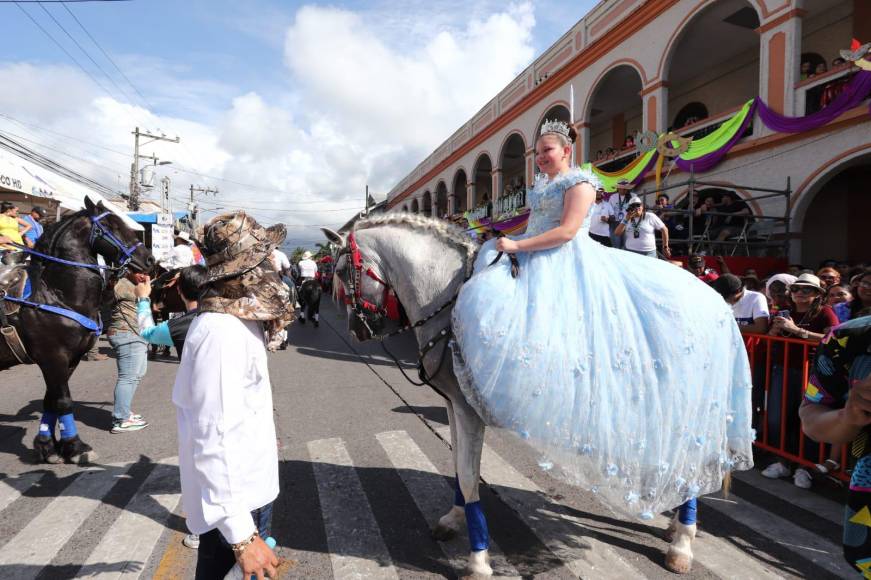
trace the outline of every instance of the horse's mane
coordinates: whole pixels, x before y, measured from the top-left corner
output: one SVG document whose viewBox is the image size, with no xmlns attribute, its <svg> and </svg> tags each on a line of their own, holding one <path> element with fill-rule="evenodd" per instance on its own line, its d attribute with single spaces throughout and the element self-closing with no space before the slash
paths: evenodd
<svg viewBox="0 0 871 580">
<path fill-rule="evenodd" d="M 52 253 L 57 240 L 71 222 L 80 217 L 86 214 L 86 210 L 80 210 L 61 219 L 45 227 L 43 234 L 37 241 L 34 249 L 46 253 Z"/>
<path fill-rule="evenodd" d="M 353 229 L 358 230 L 381 226 L 392 225 L 404 226 L 414 230 L 425 230 L 432 233 L 441 240 L 456 247 L 470 259 L 478 251 L 478 245 L 457 226 L 444 220 L 427 217 L 421 215 L 404 212 L 395 212 L 371 217 L 357 223 Z"/>
</svg>

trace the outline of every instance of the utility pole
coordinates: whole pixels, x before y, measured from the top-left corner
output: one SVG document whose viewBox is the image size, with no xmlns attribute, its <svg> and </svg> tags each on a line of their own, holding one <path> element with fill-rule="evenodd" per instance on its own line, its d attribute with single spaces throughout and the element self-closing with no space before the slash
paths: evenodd
<svg viewBox="0 0 871 580">
<path fill-rule="evenodd" d="M 208 187 L 204 188 L 195 186 L 191 183 L 190 188 L 190 197 L 188 207 L 188 211 L 192 222 L 192 226 L 196 231 L 197 225 L 198 206 L 195 201 L 195 193 L 212 194 L 218 194 L 219 192 L 218 188 L 214 188 Z"/>
<path fill-rule="evenodd" d="M 364 217 L 368 217 L 369 196 L 369 192 L 368 183 L 365 188 L 365 192 L 364 209 L 363 215 Z"/>
<path fill-rule="evenodd" d="M 170 138 L 164 134 L 156 135 L 146 132 L 140 131 L 139 127 L 136 127 L 133 133 L 134 137 L 134 160 L 131 169 L 130 194 L 128 201 L 128 208 L 133 211 L 139 210 L 140 201 L 140 193 L 141 191 L 139 173 L 139 161 L 141 157 L 152 159 L 154 164 L 157 165 L 157 159 L 155 155 L 149 156 L 140 155 L 140 146 L 157 141 L 164 141 L 176 143 L 180 142 L 180 137 Z M 151 140 L 140 144 L 140 137 Z"/>
</svg>

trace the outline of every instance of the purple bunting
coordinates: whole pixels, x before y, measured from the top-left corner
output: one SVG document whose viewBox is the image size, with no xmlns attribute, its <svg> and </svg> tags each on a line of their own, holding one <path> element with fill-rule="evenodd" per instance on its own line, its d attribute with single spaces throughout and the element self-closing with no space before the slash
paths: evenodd
<svg viewBox="0 0 871 580">
<path fill-rule="evenodd" d="M 757 98 L 759 117 L 767 127 L 777 132 L 792 133 L 798 133 L 813 130 L 830 122 L 845 112 L 859 105 L 871 92 L 871 71 L 862 70 L 855 75 L 841 93 L 830 103 L 819 111 L 810 115 L 799 117 L 790 117 L 782 115 L 770 109 L 767 105 Z"/>
</svg>

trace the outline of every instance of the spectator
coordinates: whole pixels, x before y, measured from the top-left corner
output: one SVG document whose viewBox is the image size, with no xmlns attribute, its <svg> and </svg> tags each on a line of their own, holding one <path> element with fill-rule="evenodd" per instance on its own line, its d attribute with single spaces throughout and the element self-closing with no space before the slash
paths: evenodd
<svg viewBox="0 0 871 580">
<path fill-rule="evenodd" d="M 864 315 L 863 313 L 871 307 L 871 269 L 867 269 L 862 273 L 857 275 L 851 279 L 851 284 L 853 299 L 849 304 L 848 310 L 845 306 L 839 306 L 839 315 L 844 316 L 847 321 Z"/>
<path fill-rule="evenodd" d="M 655 231 L 661 232 L 662 238 L 662 253 L 667 258 L 671 258 L 671 251 L 669 245 L 669 233 L 667 228 L 660 218 L 654 214 L 646 211 L 640 198 L 632 196 L 627 206 L 626 216 L 615 229 L 616 236 L 625 236 L 625 249 L 635 253 L 655 258 L 657 257 Z"/>
<path fill-rule="evenodd" d="M 115 283 L 112 314 L 107 334 L 109 342 L 115 352 L 118 374 L 114 394 L 113 425 L 110 433 L 121 433 L 137 431 L 149 426 L 147 422 L 142 416 L 132 412 L 131 405 L 134 394 L 147 369 L 147 342 L 140 336 L 137 320 L 137 299 L 134 285 L 148 278 L 143 274 L 129 273 Z"/>
<path fill-rule="evenodd" d="M 304 251 L 298 264 L 300 275 L 300 282 L 301 282 L 307 279 L 315 279 L 318 270 L 317 263 L 312 260 L 312 253 L 309 251 Z"/>
<path fill-rule="evenodd" d="M 21 218 L 31 226 L 23 236 L 24 242 L 27 247 L 32 248 L 35 246 L 37 240 L 42 236 L 44 229 L 41 221 L 46 217 L 46 210 L 43 208 L 38 206 L 34 206 L 29 214 Z"/>
<path fill-rule="evenodd" d="M 840 273 L 843 280 L 849 280 L 848 274 L 851 268 L 850 264 L 843 262 L 837 262 L 834 266 L 839 273 Z"/>
<path fill-rule="evenodd" d="M 721 216 L 716 228 L 711 232 L 711 238 L 715 239 L 719 241 L 723 241 L 730 237 L 738 236 L 741 232 L 752 213 L 749 207 L 745 201 L 739 199 L 737 195 L 731 192 L 727 192 L 723 194 L 720 204 L 717 208 L 717 212 L 731 214 L 728 216 Z"/>
<path fill-rule="evenodd" d="M 617 192 L 611 195 L 608 201 L 611 205 L 612 209 L 612 214 L 610 224 L 611 246 L 619 249 L 623 249 L 625 244 L 625 236 L 615 234 L 618 226 L 626 217 L 626 210 L 630 200 L 633 196 L 631 183 L 625 180 L 621 180 L 616 184 Z"/>
<path fill-rule="evenodd" d="M 190 235 L 184 231 L 178 231 L 175 236 L 174 241 L 174 247 L 167 257 L 159 264 L 168 271 L 184 268 L 195 265 L 196 261 L 193 251 L 191 247 L 192 241 Z"/>
<path fill-rule="evenodd" d="M 700 280 L 709 284 L 719 278 L 719 274 L 715 269 L 706 267 L 705 259 L 702 255 L 694 254 L 688 258 L 687 266 L 688 270 L 696 276 Z"/>
<path fill-rule="evenodd" d="M 291 266 L 290 261 L 285 253 L 277 248 L 272 251 L 269 259 L 274 270 L 282 277 L 287 276 L 287 272 L 289 271 Z"/>
<path fill-rule="evenodd" d="M 596 161 L 601 161 L 605 159 L 605 155 L 603 151 L 602 150 L 598 150 L 596 154 Z"/>
<path fill-rule="evenodd" d="M 0 234 L 15 244 L 23 245 L 24 243 L 22 236 L 28 232 L 31 226 L 28 223 L 18 216 L 18 208 L 15 204 L 5 201 L 0 204 Z M 4 245 L 0 247 L 0 254 L 7 252 L 19 251 L 15 246 L 9 245 Z"/>
<path fill-rule="evenodd" d="M 827 288 L 826 303 L 833 308 L 839 304 L 847 304 L 852 301 L 853 297 L 849 285 L 837 283 L 832 285 Z"/>
<path fill-rule="evenodd" d="M 769 442 L 773 444 L 772 439 L 780 440 L 781 421 L 786 421 L 787 440 L 783 445 L 789 453 L 798 454 L 800 443 L 799 425 L 797 419 L 803 385 L 803 347 L 799 344 L 780 345 L 774 343 L 771 354 L 772 363 L 767 406 Z M 825 291 L 817 277 L 812 274 L 802 274 L 789 287 L 790 309 L 780 311 L 773 319 L 768 335 L 798 338 L 818 343 L 830 329 L 840 323 L 832 309 L 824 304 Z M 774 479 L 789 476 L 791 472 L 785 461 L 779 460 L 765 468 L 761 475 Z M 811 474 L 804 468 L 798 468 L 793 475 L 794 485 L 808 490 L 812 484 Z M 813 446 L 805 446 L 805 458 L 815 462 L 819 461 L 818 449 Z M 782 401 L 785 395 L 786 403 L 786 417 L 781 417 Z M 785 369 L 782 362 L 784 345 L 787 349 L 787 363 Z M 786 376 L 786 383 L 784 387 L 784 372 Z"/>
<path fill-rule="evenodd" d="M 150 301 L 151 289 L 150 278 L 146 277 L 136 285 L 134 292 L 137 298 L 137 322 L 140 336 L 146 341 L 151 344 L 175 347 L 180 357 L 182 356 L 185 337 L 190 326 L 197 314 L 199 293 L 207 277 L 207 270 L 205 266 L 194 265 L 181 270 L 176 287 L 185 306 L 185 314 L 156 325 L 153 320 Z"/>
<path fill-rule="evenodd" d="M 604 200 L 604 189 L 600 188 L 596 191 L 595 203 L 590 210 L 590 220 L 589 236 L 604 246 L 611 247 L 610 232 L 610 228 L 609 224 L 613 215 L 613 208 L 608 202 Z"/>
<path fill-rule="evenodd" d="M 846 60 L 840 57 L 836 57 L 832 62 L 832 69 L 834 69 L 842 66 L 846 64 Z"/>
<path fill-rule="evenodd" d="M 814 72 L 815 76 L 819 76 L 827 73 L 828 71 L 827 66 L 825 62 L 821 62 L 816 65 Z"/>
<path fill-rule="evenodd" d="M 812 76 L 812 66 L 811 62 L 807 61 L 802 61 L 800 67 L 800 80 L 806 80 Z"/>
<path fill-rule="evenodd" d="M 742 334 L 763 334 L 769 330 L 769 314 L 768 305 L 764 295 L 758 292 L 746 290 L 741 279 L 732 274 L 724 273 L 710 284 L 732 307 L 734 317 Z"/>
<path fill-rule="evenodd" d="M 695 235 L 700 235 L 706 232 L 710 236 L 719 224 L 719 216 L 707 215 L 710 212 L 716 211 L 717 205 L 713 196 L 706 196 L 694 210 L 693 227 Z"/>
<path fill-rule="evenodd" d="M 272 505 L 279 492 L 278 457 L 266 347 L 293 317 L 287 289 L 267 262 L 272 250 L 282 242 L 287 232 L 283 225 L 263 228 L 243 212 L 215 217 L 206 228 L 203 247 L 209 263 L 208 278 L 198 303 L 200 313 L 190 327 L 171 398 L 177 409 L 182 502 L 189 531 L 200 536 L 195 577 L 199 579 L 223 578 L 237 562 L 246 578 L 276 577 L 277 558 L 262 540 L 269 535 Z M 258 240 L 254 245 L 239 244 L 246 239 Z"/>
<path fill-rule="evenodd" d="M 820 280 L 823 287 L 827 289 L 832 286 L 841 284 L 841 275 L 834 267 L 826 266 L 819 270 L 816 275 Z"/>
<path fill-rule="evenodd" d="M 800 264 L 790 264 L 787 269 L 787 273 L 793 276 L 798 277 L 802 272 L 806 268 Z"/>
<path fill-rule="evenodd" d="M 849 564 L 856 565 L 871 558 L 871 539 L 864 524 L 853 517 L 871 502 L 867 483 L 871 478 L 871 447 L 866 443 L 871 422 L 871 317 L 862 317 L 837 327 L 819 346 L 809 373 L 809 378 L 799 412 L 803 431 L 814 441 L 831 444 L 835 447 L 846 444 L 856 460 L 846 498 L 843 537 L 843 553 Z"/>
<path fill-rule="evenodd" d="M 770 278 L 766 283 L 765 292 L 769 302 L 769 310 L 774 314 L 779 311 L 784 309 L 789 310 L 790 304 L 788 290 L 789 286 L 796 281 L 797 277 L 790 274 L 776 274 Z"/>
</svg>

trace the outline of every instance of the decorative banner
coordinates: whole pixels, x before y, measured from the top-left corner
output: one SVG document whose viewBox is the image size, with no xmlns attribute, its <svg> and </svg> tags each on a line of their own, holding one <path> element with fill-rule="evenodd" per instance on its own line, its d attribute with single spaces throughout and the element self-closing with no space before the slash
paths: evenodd
<svg viewBox="0 0 871 580">
<path fill-rule="evenodd" d="M 743 136 L 752 119 L 758 103 L 758 98 L 747 102 L 735 115 L 723 123 L 717 130 L 702 138 L 691 142 L 687 151 L 679 156 L 676 160 L 677 167 L 685 171 L 692 170 L 702 172 L 708 171 L 721 162 L 728 152 Z"/>
<path fill-rule="evenodd" d="M 587 163 L 582 166 L 583 170 L 593 172 L 599 179 L 602 186 L 606 192 L 612 192 L 616 191 L 616 186 L 618 182 L 625 180 L 635 185 L 641 182 L 644 176 L 650 169 L 656 161 L 658 154 L 655 148 L 638 157 L 621 170 L 616 172 L 605 172 L 593 166 L 592 163 Z"/>
<path fill-rule="evenodd" d="M 760 118 L 766 126 L 775 131 L 787 133 L 798 133 L 813 130 L 830 122 L 848 110 L 857 106 L 871 93 L 871 71 L 861 70 L 855 75 L 844 89 L 833 101 L 816 113 L 801 117 L 790 117 L 779 114 L 771 109 L 757 97 L 758 113 Z"/>
<path fill-rule="evenodd" d="M 469 233 L 476 237 L 481 234 L 481 231 L 489 228 L 503 233 L 509 235 L 517 233 L 525 229 L 530 215 L 528 211 L 501 221 L 494 222 L 488 218 L 475 219 L 468 217 L 468 211 L 464 216 L 469 224 Z"/>
</svg>

